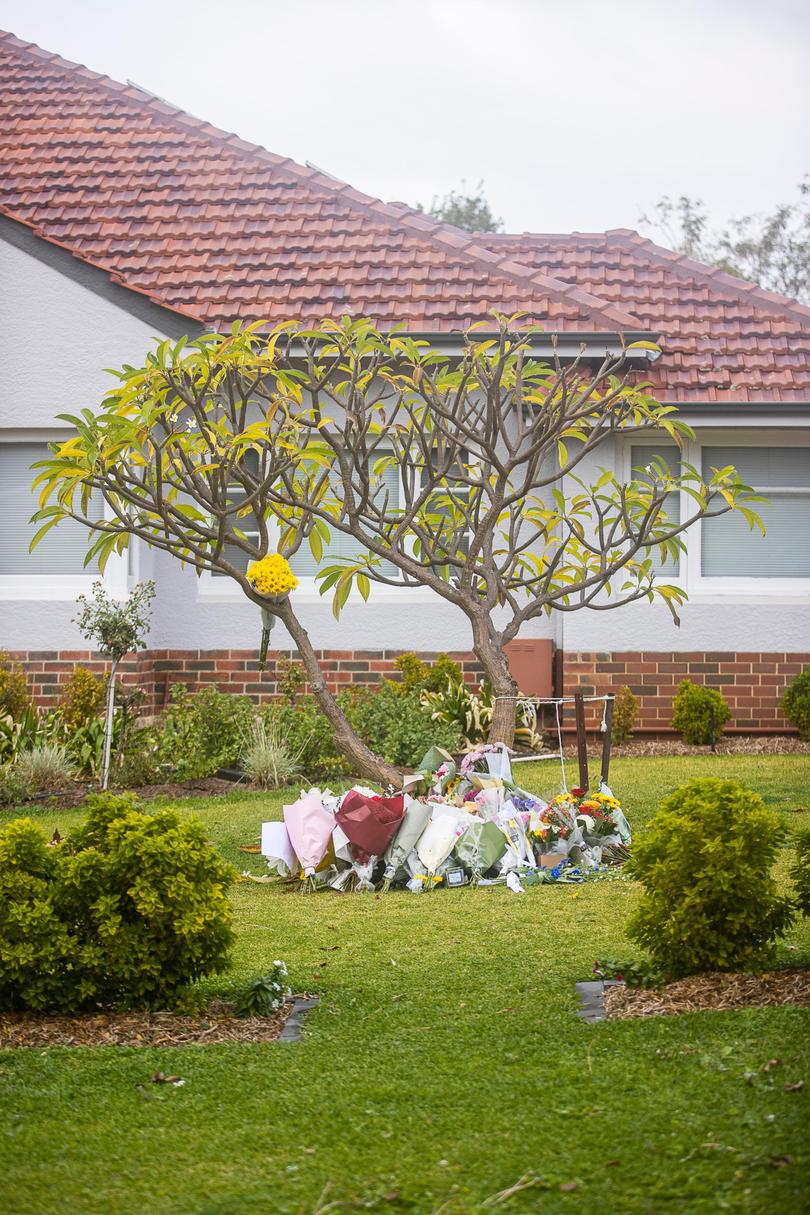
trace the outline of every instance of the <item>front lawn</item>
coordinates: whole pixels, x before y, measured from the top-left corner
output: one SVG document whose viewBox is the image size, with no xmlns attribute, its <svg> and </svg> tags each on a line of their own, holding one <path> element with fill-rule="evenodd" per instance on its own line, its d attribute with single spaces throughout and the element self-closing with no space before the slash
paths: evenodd
<svg viewBox="0 0 810 1215">
<path fill-rule="evenodd" d="M 240 976 L 256 975 L 277 957 L 287 960 L 295 987 L 322 994 L 302 1043 L 158 1050 L 115 1048 L 1 1051 L 0 1201 L 11 1214 L 218 1215 L 248 1212 L 306 1213 L 368 1210 L 453 1215 L 476 1212 L 791 1212 L 801 1210 L 807 1182 L 808 1011 L 767 1009 L 588 1025 L 575 1018 L 574 981 L 588 977 L 596 956 L 632 955 L 621 930 L 637 893 L 629 881 L 617 880 L 584 887 L 533 887 L 520 897 L 501 889 L 304 898 L 245 882 L 234 889 L 238 936 L 234 967 Z M 794 826 L 810 825 L 810 760 L 806 757 L 707 757 L 616 760 L 610 781 L 637 829 L 667 792 L 692 776 L 717 775 L 746 781 Z M 239 868 L 261 872 L 260 860 L 238 852 L 239 844 L 257 841 L 260 819 L 279 816 L 282 797 L 238 793 L 226 800 L 188 801 L 182 809 L 205 819 L 211 838 Z M 805 921 L 779 947 L 782 964 L 810 963 L 810 929 Z M 542 794 L 556 791 L 559 769 L 549 762 L 523 766 L 520 780 Z M 531 1171 L 543 1184 L 495 1205 L 480 1205 Z M 82 812 L 41 810 L 36 817 L 64 833 Z M 154 1071 L 178 1074 L 186 1083 L 177 1088 L 149 1083 Z M 802 1079 L 805 1089 L 785 1093 L 784 1084 Z"/>
</svg>

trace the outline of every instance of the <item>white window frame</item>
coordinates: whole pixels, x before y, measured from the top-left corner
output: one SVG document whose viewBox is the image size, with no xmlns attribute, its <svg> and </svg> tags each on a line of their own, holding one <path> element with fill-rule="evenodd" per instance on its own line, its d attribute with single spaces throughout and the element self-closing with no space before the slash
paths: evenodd
<svg viewBox="0 0 810 1215">
<path fill-rule="evenodd" d="M 127 557 L 126 552 L 110 556 L 102 576 L 98 571 L 84 574 L 60 575 L 38 574 L 0 574 L 0 601 L 74 601 L 78 595 L 90 593 L 93 583 L 101 579 L 105 590 L 116 599 L 126 599 L 130 582 Z M 68 428 L 51 427 L 34 429 L 20 428 L 0 430 L 0 444 L 34 442 L 46 444 L 53 441 L 64 441 L 76 433 Z M 111 513 L 105 503 L 105 518 L 112 518 Z M 32 501 L 32 515 L 36 508 L 36 502 Z"/>
<path fill-rule="evenodd" d="M 699 519 L 682 535 L 688 549 L 681 556 L 679 573 L 671 576 L 672 581 L 684 589 L 691 600 L 748 601 L 781 599 L 805 601 L 810 593 L 810 578 L 746 577 L 707 576 L 702 573 L 702 525 Z M 702 448 L 716 446 L 806 448 L 810 461 L 810 429 L 789 431 L 773 428 L 742 429 L 726 427 L 697 429 L 695 439 L 685 439 L 681 459 L 699 470 L 702 466 Z M 623 440 L 619 464 L 622 479 L 629 480 L 632 475 L 631 447 L 644 445 L 655 446 L 669 440 L 666 433 L 644 433 L 626 434 Z M 681 492 L 681 518 L 685 519 L 694 512 L 695 502 L 686 492 Z M 667 580 L 666 572 L 660 580 Z M 756 511 L 756 502 L 751 508 Z"/>
</svg>

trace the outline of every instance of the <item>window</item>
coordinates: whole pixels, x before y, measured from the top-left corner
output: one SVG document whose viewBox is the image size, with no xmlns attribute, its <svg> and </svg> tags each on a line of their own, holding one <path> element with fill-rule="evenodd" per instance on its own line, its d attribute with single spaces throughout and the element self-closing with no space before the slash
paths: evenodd
<svg viewBox="0 0 810 1215">
<path fill-rule="evenodd" d="M 712 477 L 712 469 L 733 465 L 744 482 L 763 494 L 770 501 L 752 505 L 767 531 L 764 537 L 756 530 L 752 532 L 742 514 L 731 512 L 717 518 L 703 520 L 701 528 L 701 574 L 709 578 L 810 578 L 810 447 L 706 446 L 702 450 L 702 469 L 704 478 Z"/>
<path fill-rule="evenodd" d="M 319 569 L 337 558 L 357 558 L 363 550 L 356 540 L 330 526 L 330 542 L 324 545 L 320 561 L 316 562 L 309 545 L 308 540 L 304 540 L 299 549 L 290 560 L 291 569 L 300 579 L 314 579 Z M 387 491 L 389 508 L 397 509 L 400 501 L 399 476 L 396 465 L 385 469 L 377 478 L 379 499 L 382 505 L 382 495 Z M 251 559 L 237 544 L 229 543 L 224 546 L 224 555 L 238 570 L 245 571 Z M 243 518 L 232 518 L 232 526 L 238 527 L 250 541 L 257 542 L 259 535 L 255 516 L 247 515 Z M 269 544 L 271 549 L 277 544 L 278 525 L 274 519 L 268 519 Z M 393 578 L 397 577 L 397 569 L 392 563 L 384 561 L 376 567 L 386 577 Z M 231 485 L 229 492 L 230 502 L 237 503 L 246 496 L 241 486 Z M 228 578 L 220 571 L 211 571 L 214 578 Z"/>
<path fill-rule="evenodd" d="M 640 444 L 631 446 L 631 478 L 653 481 L 656 472 L 654 464 L 647 473 L 638 471 L 647 468 L 653 459 L 662 460 L 674 475 L 680 475 L 680 451 L 674 444 L 659 444 Z M 680 564 L 679 559 L 661 555 L 660 547 L 652 546 L 646 550 L 647 556 L 651 558 L 654 572 L 672 577 L 678 577 Z M 664 509 L 668 521 L 678 524 L 681 518 L 679 491 L 674 491 L 664 498 Z"/>
<path fill-rule="evenodd" d="M 321 567 L 327 565 L 336 558 L 354 559 L 360 556 L 362 548 L 357 540 L 330 527 L 330 542 L 324 545 L 321 560 L 316 562 L 310 549 L 308 539 L 304 541 L 298 551 L 290 560 L 291 569 L 300 578 L 314 578 Z M 389 510 L 397 510 L 400 502 L 400 485 L 398 468 L 394 465 L 386 468 L 376 475 L 375 479 L 378 485 L 374 498 L 382 508 L 387 493 Z M 375 567 L 383 576 L 389 578 L 397 578 L 397 567 L 390 562 L 382 561 Z M 379 453 L 374 458 L 374 465 L 382 457 Z"/>
<path fill-rule="evenodd" d="M 48 456 L 47 442 L 24 442 L 0 443 L 0 576 L 45 576 L 86 575 L 94 573 L 97 567 L 84 567 L 84 560 L 89 544 L 88 528 L 79 523 L 67 519 L 47 534 L 32 552 L 28 551 L 31 540 L 41 525 L 29 523 L 38 506 L 38 497 L 30 488 L 36 474 L 31 469 L 31 464 Z M 103 504 L 100 498 L 90 506 L 90 518 L 102 519 Z"/>
</svg>

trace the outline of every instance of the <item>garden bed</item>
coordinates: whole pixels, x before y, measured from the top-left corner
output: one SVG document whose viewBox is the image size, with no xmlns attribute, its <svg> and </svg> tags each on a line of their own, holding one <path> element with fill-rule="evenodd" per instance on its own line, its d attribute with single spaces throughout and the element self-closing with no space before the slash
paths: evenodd
<svg viewBox="0 0 810 1215">
<path fill-rule="evenodd" d="M 233 1014 L 231 1005 L 213 1002 L 207 1015 L 195 1016 L 166 1012 L 133 1012 L 88 1014 L 72 1016 L 14 1013 L 0 1015 L 0 1048 L 87 1047 L 102 1046 L 155 1047 L 180 1047 L 229 1043 L 259 1043 L 277 1040 L 297 1005 L 297 1001 L 289 1000 L 276 1012 L 261 1017 L 238 1017 Z"/>
<path fill-rule="evenodd" d="M 147 801 L 156 799 L 175 800 L 190 798 L 208 798 L 230 795 L 234 793 L 234 782 L 216 777 L 209 777 L 177 782 L 171 782 L 134 787 L 127 787 L 126 791 L 135 793 L 140 799 Z M 89 795 L 100 792 L 97 783 L 89 784 L 85 783 L 51 793 L 44 793 L 26 802 L 10 807 L 2 807 L 6 810 L 13 810 L 12 818 L 19 816 L 19 811 L 28 808 L 68 809 L 81 808 Z M 122 792 L 117 787 L 110 792 Z"/>
<path fill-rule="evenodd" d="M 778 970 L 761 974 L 745 974 L 713 973 L 694 976 L 670 983 L 659 989 L 644 989 L 620 984 L 605 988 L 603 999 L 607 1017 L 621 1019 L 670 1015 L 709 1010 L 724 1011 L 734 1009 L 791 1005 L 810 1005 L 810 968 Z"/>
</svg>

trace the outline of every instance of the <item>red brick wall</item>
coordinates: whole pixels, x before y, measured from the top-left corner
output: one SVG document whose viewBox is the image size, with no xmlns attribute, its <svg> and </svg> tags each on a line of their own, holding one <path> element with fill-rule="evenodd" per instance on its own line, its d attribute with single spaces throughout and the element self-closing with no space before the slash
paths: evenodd
<svg viewBox="0 0 810 1215">
<path fill-rule="evenodd" d="M 213 684 L 222 691 L 249 695 L 257 702 L 277 695 L 278 659 L 296 660 L 295 651 L 269 651 L 265 671 L 260 671 L 256 650 L 247 650 L 150 650 L 127 658 L 119 668 L 123 682 L 144 687 L 146 694 L 145 713 L 157 712 L 166 701 L 172 684 L 181 683 L 192 691 Z M 109 668 L 100 654 L 89 651 L 28 651 L 11 653 L 11 657 L 22 665 L 36 703 L 45 708 L 55 708 L 62 689 L 77 664 L 101 673 Z M 394 663 L 401 650 L 328 651 L 316 651 L 330 687 L 334 692 L 351 684 L 377 684 L 381 679 L 397 675 Z M 470 652 L 449 654 L 462 668 L 468 682 L 477 682 L 483 677 L 480 665 Z M 436 659 L 437 653 L 422 653 L 421 657 L 428 662 Z"/>
<path fill-rule="evenodd" d="M 639 732 L 670 733 L 671 704 L 681 678 L 719 688 L 733 711 L 728 730 L 739 733 L 792 733 L 778 706 L 786 684 L 810 662 L 810 654 L 707 652 L 570 652 L 562 656 L 562 679 L 566 695 L 579 687 L 588 694 L 615 692 L 627 684 L 640 700 Z M 159 712 L 173 683 L 182 683 L 192 691 L 213 684 L 223 691 L 246 694 L 258 701 L 277 694 L 277 659 L 295 659 L 295 652 L 270 651 L 265 672 L 260 672 L 255 650 L 151 650 L 129 658 L 120 667 L 124 682 L 141 685 L 147 692 L 146 712 Z M 23 664 L 36 702 L 44 707 L 54 707 L 75 665 L 83 665 L 102 673 L 108 667 L 99 654 L 88 651 L 30 651 L 11 655 Z M 351 684 L 374 684 L 395 673 L 394 660 L 403 650 L 336 651 L 317 651 L 330 686 L 334 691 Z M 472 653 L 454 653 L 450 656 L 461 663 L 467 680 L 476 683 L 483 673 Z M 590 728 L 601 718 L 601 705 L 588 706 Z M 427 652 L 421 655 L 428 662 L 437 656 Z"/>
<path fill-rule="evenodd" d="M 672 713 L 672 700 L 682 679 L 719 689 L 733 713 L 726 730 L 735 733 L 795 733 L 781 714 L 779 703 L 786 686 L 810 661 L 810 653 L 800 654 L 749 652 L 645 652 L 573 652 L 564 654 L 564 686 L 567 694 L 579 687 L 588 694 L 604 694 L 628 686 L 640 700 L 638 730 L 650 733 L 669 733 Z"/>
</svg>

